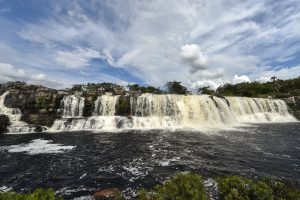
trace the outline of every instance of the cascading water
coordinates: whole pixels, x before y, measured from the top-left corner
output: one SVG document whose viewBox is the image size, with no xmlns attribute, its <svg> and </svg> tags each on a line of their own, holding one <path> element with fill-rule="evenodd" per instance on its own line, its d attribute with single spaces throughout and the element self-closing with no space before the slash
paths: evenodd
<svg viewBox="0 0 300 200">
<path fill-rule="evenodd" d="M 105 95 L 98 97 L 96 101 L 95 102 L 95 109 L 93 115 L 96 116 L 113 116 L 115 115 L 116 107 L 117 101 L 118 103 L 119 96 Z"/>
<path fill-rule="evenodd" d="M 245 123 L 282 122 L 292 122 L 297 120 L 289 114 L 287 106 L 285 102 L 280 100 L 256 98 L 236 97 L 229 97 L 221 98 L 204 95 L 164 95 L 144 94 L 139 96 L 130 98 L 131 112 L 131 117 L 119 116 L 115 116 L 116 106 L 118 102 L 119 96 L 104 95 L 98 98 L 95 102 L 95 109 L 92 117 L 76 119 L 66 119 L 71 117 L 81 117 L 82 115 L 64 115 L 63 119 L 57 120 L 51 129 L 53 131 L 88 130 L 104 130 L 127 129 L 151 129 L 174 128 L 192 128 L 201 130 L 208 129 L 220 129 L 229 126 L 236 126 Z M 64 98 L 64 109 L 67 106 L 68 110 L 77 110 L 82 113 L 83 106 L 79 103 L 73 102 L 85 102 L 78 96 L 75 101 L 73 96 L 69 96 Z M 70 102 L 70 105 L 65 105 L 66 102 Z M 73 99 L 68 101 L 65 100 L 71 98 Z"/>
<path fill-rule="evenodd" d="M 64 112 L 63 119 L 56 120 L 54 124 L 51 128 L 52 131 L 60 131 L 83 130 L 92 130 L 109 129 L 113 129 L 117 127 L 116 121 L 116 117 L 114 117 L 119 96 L 105 95 L 98 97 L 94 104 L 95 110 L 94 108 L 93 116 L 88 118 L 82 118 L 82 116 L 84 105 L 84 98 L 72 95 L 70 96 L 66 96 L 62 101 L 64 106 Z M 71 105 L 68 105 L 68 102 L 71 102 Z M 69 112 L 72 111 L 79 111 L 77 112 Z M 66 113 L 70 113 L 67 116 Z M 76 119 L 69 119 L 74 118 Z"/>
<path fill-rule="evenodd" d="M 0 96 L 0 114 L 7 115 L 10 121 L 10 126 L 8 126 L 8 132 L 11 133 L 26 133 L 35 132 L 36 127 L 34 126 L 21 121 L 20 119 L 21 119 L 22 114 L 19 108 L 9 108 L 4 105 L 4 101 L 9 92 L 6 92 Z"/>
<path fill-rule="evenodd" d="M 83 116 L 84 102 L 85 99 L 82 97 L 75 95 L 71 95 L 69 96 L 65 96 L 62 101 L 63 107 L 63 117 L 66 118 L 79 118 Z"/>
</svg>

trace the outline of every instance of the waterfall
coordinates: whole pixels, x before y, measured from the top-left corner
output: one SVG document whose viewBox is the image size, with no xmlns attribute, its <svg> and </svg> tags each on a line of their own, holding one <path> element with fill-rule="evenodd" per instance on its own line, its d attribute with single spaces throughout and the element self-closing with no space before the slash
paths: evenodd
<svg viewBox="0 0 300 200">
<path fill-rule="evenodd" d="M 117 101 L 118 103 L 119 96 L 105 95 L 98 97 L 96 101 L 95 102 L 95 109 L 93 115 L 96 116 L 113 116 L 115 115 L 116 107 Z"/>
<path fill-rule="evenodd" d="M 0 114 L 7 115 L 9 119 L 11 124 L 8 127 L 8 132 L 11 133 L 26 133 L 35 132 L 36 127 L 32 125 L 30 125 L 26 123 L 21 121 L 22 114 L 20 109 L 18 108 L 9 108 L 4 105 L 4 101 L 9 92 L 6 92 L 0 96 Z"/>
<path fill-rule="evenodd" d="M 85 99 L 82 97 L 75 95 L 68 95 L 70 96 L 65 96 L 62 101 L 63 107 L 63 117 L 66 118 L 78 118 L 83 116 L 84 102 Z"/>
<path fill-rule="evenodd" d="M 137 129 L 152 129 L 175 128 L 190 128 L 199 130 L 214 129 L 221 129 L 227 127 L 237 126 L 246 123 L 288 122 L 293 122 L 297 120 L 289 114 L 286 103 L 282 100 L 257 98 L 237 97 L 227 97 L 221 98 L 215 97 L 211 97 L 207 95 L 166 95 L 145 94 L 135 97 L 130 97 L 131 117 L 119 116 L 115 116 L 116 110 L 116 105 L 118 104 L 119 96 L 104 95 L 97 98 L 95 102 L 95 108 L 92 117 L 84 118 L 80 118 L 84 105 L 84 100 L 82 97 L 70 96 L 63 98 L 64 110 L 64 114 L 63 119 L 56 121 L 51 129 L 53 131 L 95 130 Z M 67 119 L 71 117 L 77 117 L 77 119 Z"/>
</svg>

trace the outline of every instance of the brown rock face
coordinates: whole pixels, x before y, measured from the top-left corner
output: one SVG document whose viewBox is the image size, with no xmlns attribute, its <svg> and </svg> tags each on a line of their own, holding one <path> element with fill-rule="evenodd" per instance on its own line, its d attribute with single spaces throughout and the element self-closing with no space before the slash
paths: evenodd
<svg viewBox="0 0 300 200">
<path fill-rule="evenodd" d="M 97 200 L 113 200 L 117 198 L 120 194 L 121 193 L 119 189 L 115 188 L 108 188 L 110 189 L 105 189 L 97 192 L 94 194 L 94 198 Z"/>
<path fill-rule="evenodd" d="M 19 108 L 23 114 L 21 120 L 29 124 L 35 125 L 46 126 L 51 127 L 54 121 L 54 120 L 60 118 L 60 116 L 57 112 L 58 107 L 59 108 L 61 100 L 66 93 L 42 86 L 30 85 L 25 84 L 27 83 L 19 82 L 9 82 L 5 84 L 0 84 L 0 95 L 9 90 L 9 94 L 6 97 L 4 104 L 8 107 L 13 108 Z"/>
<path fill-rule="evenodd" d="M 292 114 L 299 120 L 300 120 L 300 96 L 296 96 L 294 97 L 284 98 L 283 100 L 286 102 L 289 107 Z"/>
</svg>

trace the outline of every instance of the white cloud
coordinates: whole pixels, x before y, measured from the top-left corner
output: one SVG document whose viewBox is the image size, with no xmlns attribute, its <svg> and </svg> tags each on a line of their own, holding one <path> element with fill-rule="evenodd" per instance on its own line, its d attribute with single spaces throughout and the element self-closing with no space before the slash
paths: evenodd
<svg viewBox="0 0 300 200">
<path fill-rule="evenodd" d="M 38 81 L 42 81 L 46 79 L 46 75 L 41 73 L 39 74 L 38 74 L 34 76 L 33 75 L 33 79 Z"/>
<path fill-rule="evenodd" d="M 256 81 L 265 82 L 270 81 L 270 78 L 274 76 L 275 76 L 280 79 L 288 79 L 298 77 L 300 76 L 300 65 L 299 65 L 297 66 L 296 66 L 288 68 L 284 68 L 271 70 L 267 70 L 262 72 L 258 74 L 258 79 L 257 77 Z"/>
<path fill-rule="evenodd" d="M 90 61 L 93 59 L 98 58 L 102 58 L 101 54 L 99 52 L 92 49 L 84 49 L 78 48 L 77 50 L 71 51 L 58 51 L 55 57 L 56 62 L 62 65 L 67 68 L 80 68 L 88 66 Z"/>
<path fill-rule="evenodd" d="M 26 72 L 24 69 L 16 67 L 10 64 L 4 63 L 0 63 L 0 83 L 2 83 L 10 81 L 25 81 L 29 83 L 46 85 L 51 87 L 58 88 L 64 85 L 60 82 L 56 80 L 52 80 L 47 78 L 45 74 L 38 73 L 38 74 Z"/>
<path fill-rule="evenodd" d="M 263 79 L 273 74 L 284 77 L 294 77 L 300 75 L 296 67 L 288 69 L 284 67 L 280 70 L 270 69 L 276 67 L 273 61 L 282 62 L 289 62 L 295 58 L 300 50 L 299 39 L 300 25 L 299 21 L 300 5 L 296 0 L 276 1 L 266 0 L 247 0 L 243 1 L 229 0 L 189 0 L 175 1 L 171 0 L 135 1 L 101 1 L 91 0 L 89 3 L 78 1 L 51 4 L 49 18 L 43 18 L 38 22 L 32 23 L 24 22 L 24 26 L 19 32 L 20 37 L 40 47 L 31 56 L 32 63 L 28 63 L 27 54 L 16 48 L 13 56 L 0 48 L 0 60 L 3 56 L 6 62 L 18 59 L 18 65 L 23 61 L 29 66 L 38 66 L 45 66 L 44 69 L 58 70 L 54 65 L 64 66 L 66 71 L 80 68 L 80 75 L 87 77 L 93 73 L 88 67 L 93 59 L 103 59 L 113 67 L 121 68 L 150 84 L 159 86 L 170 80 L 177 80 L 192 88 L 208 85 L 214 88 L 226 82 L 234 82 Z M 118 80 L 111 78 L 112 82 Z M 47 76 L 48 72 L 42 71 Z M 103 73 L 99 70 L 99 76 Z M 64 49 L 74 49 L 69 51 Z"/>
<path fill-rule="evenodd" d="M 212 80 L 207 80 L 206 79 L 197 81 L 191 83 L 191 88 L 195 90 L 195 91 L 199 89 L 200 87 L 204 87 L 209 86 L 211 89 L 216 90 L 222 83 L 223 82 Z"/>
<path fill-rule="evenodd" d="M 13 66 L 9 64 L 5 63 L 0 63 L 0 81 L 2 82 L 11 81 L 16 79 L 25 80 L 26 78 L 26 74 L 24 70 L 22 69 L 16 68 Z"/>
<path fill-rule="evenodd" d="M 238 76 L 236 73 L 233 78 L 233 83 L 235 84 L 245 82 L 251 82 L 249 78 L 250 77 L 248 77 L 245 75 Z"/>
<path fill-rule="evenodd" d="M 182 57 L 183 64 L 187 65 L 191 67 L 191 72 L 193 73 L 199 70 L 203 70 L 207 68 L 208 60 L 208 56 L 207 56 L 201 51 L 200 47 L 196 44 L 188 44 L 181 47 L 181 59 Z"/>
</svg>

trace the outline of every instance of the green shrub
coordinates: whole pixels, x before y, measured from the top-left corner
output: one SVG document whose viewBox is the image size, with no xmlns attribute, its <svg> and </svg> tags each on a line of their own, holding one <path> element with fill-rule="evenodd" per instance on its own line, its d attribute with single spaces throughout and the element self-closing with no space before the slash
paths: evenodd
<svg viewBox="0 0 300 200">
<path fill-rule="evenodd" d="M 51 99 L 49 97 L 43 96 L 39 96 L 38 98 L 37 96 L 36 103 L 36 108 L 39 109 L 48 109 L 50 107 Z"/>
<path fill-rule="evenodd" d="M 300 190 L 288 187 L 283 183 L 277 180 L 270 179 L 266 179 L 262 181 L 255 182 L 251 180 L 235 176 L 230 177 L 225 177 L 217 179 L 220 198 L 226 200 L 300 200 Z"/>
<path fill-rule="evenodd" d="M 203 182 L 202 177 L 196 174 L 192 173 L 180 173 L 166 182 L 164 185 L 158 185 L 154 187 L 154 189 L 148 191 L 144 189 L 140 190 L 139 193 L 139 199 L 142 200 L 207 200 L 205 188 Z"/>
<path fill-rule="evenodd" d="M 8 192 L 0 193 L 0 200 L 63 200 L 63 198 L 55 196 L 54 190 L 50 189 L 45 190 L 41 189 L 36 189 L 33 193 L 23 194 L 11 192 Z"/>
<path fill-rule="evenodd" d="M 292 186 L 288 186 L 285 184 L 277 180 L 271 179 L 265 179 L 264 182 L 270 186 L 273 192 L 274 198 L 275 196 L 274 200 L 299 200 L 300 198 L 300 190 L 295 188 Z"/>
</svg>

